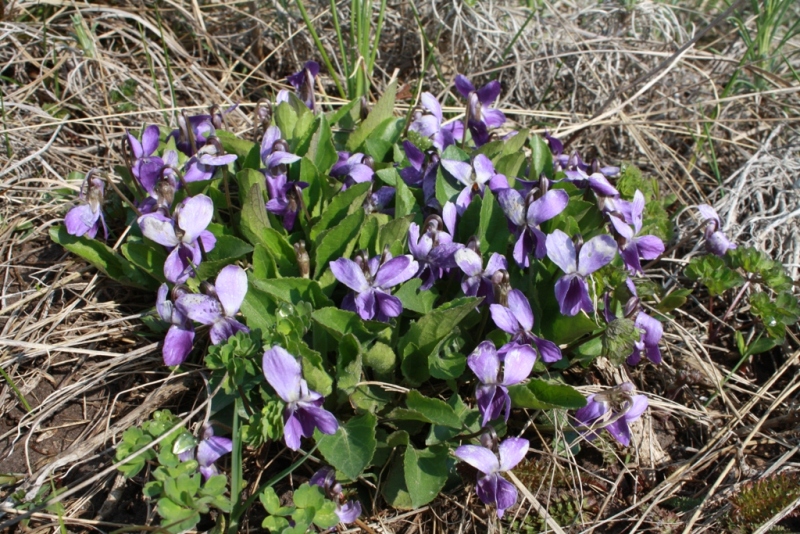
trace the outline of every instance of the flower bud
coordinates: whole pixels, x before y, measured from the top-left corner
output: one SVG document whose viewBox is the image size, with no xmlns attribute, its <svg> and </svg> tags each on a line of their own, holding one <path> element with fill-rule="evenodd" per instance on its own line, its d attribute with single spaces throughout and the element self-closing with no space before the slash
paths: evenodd
<svg viewBox="0 0 800 534">
<path fill-rule="evenodd" d="M 498 443 L 498 437 L 494 428 L 488 425 L 485 427 L 486 431 L 480 436 L 479 441 L 482 447 L 489 449 L 493 451 L 497 451 Z"/>
<path fill-rule="evenodd" d="M 370 108 L 369 103 L 366 96 L 361 96 L 360 100 L 360 104 L 359 113 L 361 121 L 365 121 L 370 112 Z"/>
<path fill-rule="evenodd" d="M 310 258 L 305 246 L 305 242 L 301 240 L 296 243 L 293 246 L 295 252 L 297 264 L 302 278 L 310 278 Z"/>
<path fill-rule="evenodd" d="M 215 129 L 223 129 L 224 125 L 224 119 L 223 115 L 220 110 L 219 106 L 216 104 L 211 104 L 209 107 L 209 113 L 211 118 L 211 122 Z"/>
<path fill-rule="evenodd" d="M 469 239 L 465 247 L 477 253 L 480 257 L 481 254 L 480 249 L 480 241 L 478 237 L 473 235 Z"/>
<path fill-rule="evenodd" d="M 362 163 L 374 171 L 375 169 L 375 161 L 373 157 L 368 155 L 365 155 L 362 161 Z"/>
<path fill-rule="evenodd" d="M 624 316 L 627 318 L 632 318 L 634 314 L 638 312 L 640 301 L 637 296 L 632 296 L 634 297 L 629 298 L 624 307 Z"/>
<path fill-rule="evenodd" d="M 511 289 L 510 278 L 507 270 L 503 269 L 499 269 L 492 275 L 491 279 L 494 299 L 496 303 L 502 306 L 508 306 L 508 294 Z"/>
<path fill-rule="evenodd" d="M 157 197 L 157 203 L 159 207 L 168 207 L 172 205 L 175 193 L 175 185 L 171 179 L 162 171 L 162 175 L 156 184 L 155 189 Z"/>
</svg>

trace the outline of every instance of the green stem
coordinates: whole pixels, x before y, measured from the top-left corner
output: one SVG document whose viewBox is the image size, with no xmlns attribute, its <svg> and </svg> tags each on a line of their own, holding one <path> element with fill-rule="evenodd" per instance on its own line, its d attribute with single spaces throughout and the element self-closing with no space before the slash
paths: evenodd
<svg viewBox="0 0 800 534">
<path fill-rule="evenodd" d="M 242 446 L 239 416 L 239 411 L 242 406 L 242 397 L 237 397 L 235 404 L 233 418 L 232 438 L 233 442 L 231 462 L 231 499 L 233 505 L 227 532 L 230 534 L 235 534 L 238 532 L 239 521 L 243 512 L 240 502 L 240 498 L 242 487 Z"/>
<path fill-rule="evenodd" d="M 2 375 L 6 382 L 11 388 L 13 390 L 19 401 L 24 407 L 29 414 L 33 410 L 20 390 L 17 387 L 15 383 L 2 367 L 0 367 L 0 375 Z"/>
<path fill-rule="evenodd" d="M 309 16 L 303 4 L 303 0 L 295 0 L 295 2 L 307 27 L 324 62 L 336 86 L 341 98 L 348 98 L 335 71 L 328 55 L 316 31 L 313 27 Z"/>
</svg>

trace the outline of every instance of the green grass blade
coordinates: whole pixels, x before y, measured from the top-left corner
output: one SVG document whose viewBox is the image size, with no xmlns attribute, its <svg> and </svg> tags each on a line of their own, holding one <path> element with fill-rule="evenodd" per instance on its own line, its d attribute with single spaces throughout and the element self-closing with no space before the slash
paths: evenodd
<svg viewBox="0 0 800 534">
<path fill-rule="evenodd" d="M 28 413 L 32 411 L 31 407 L 20 390 L 18 388 L 15 383 L 2 367 L 0 367 L 0 375 L 2 375 L 4 379 L 14 392 L 20 402 Z M 0 97 L 2 96 L 0 93 Z"/>
<path fill-rule="evenodd" d="M 303 4 L 303 0 L 296 0 L 295 2 L 307 27 L 327 69 L 333 80 L 341 97 L 346 98 L 347 96 L 335 71 L 328 55 L 317 33 L 312 24 L 308 14 Z"/>
</svg>

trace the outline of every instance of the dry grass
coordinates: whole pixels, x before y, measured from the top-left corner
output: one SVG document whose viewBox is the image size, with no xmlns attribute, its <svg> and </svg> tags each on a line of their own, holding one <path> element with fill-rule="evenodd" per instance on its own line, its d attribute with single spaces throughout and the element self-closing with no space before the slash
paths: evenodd
<svg viewBox="0 0 800 534">
<path fill-rule="evenodd" d="M 75 528 L 105 530 L 150 519 L 151 510 L 109 516 L 108 497 L 118 499 L 112 449 L 122 430 L 166 406 L 188 416 L 204 408 L 201 370 L 173 376 L 161 367 L 156 343 L 144 336 L 139 321 L 153 301 L 114 285 L 49 242 L 46 230 L 62 216 L 77 184 L 66 179 L 70 172 L 123 164 L 120 144 L 126 128 L 171 120 L 176 108 L 242 103 L 230 118 L 236 132 L 249 130 L 248 104 L 272 93 L 288 73 L 314 53 L 312 43 L 291 4 L 226 1 L 202 3 L 167 0 L 156 10 L 140 2 L 78 4 L 61 0 L 14 0 L 7 5 L 0 26 L 0 73 L 4 100 L 0 144 L 0 249 L 3 289 L 0 299 L 0 365 L 19 391 L 4 382 L 0 391 L 2 471 L 17 476 L 28 494 L 50 486 L 84 488 L 58 497 L 66 507 L 61 515 L 38 512 L 31 523 L 46 529 L 63 521 Z M 796 274 L 800 268 L 798 116 L 800 90 L 788 67 L 798 68 L 798 41 L 786 43 L 787 63 L 771 74 L 745 64 L 742 76 L 767 80 L 763 91 L 725 90 L 745 51 L 732 26 L 723 20 L 692 46 L 679 49 L 712 20 L 710 6 L 677 7 L 647 0 L 633 3 L 541 0 L 535 13 L 512 2 L 420 2 L 420 28 L 406 2 L 390 2 L 374 83 L 379 87 L 398 69 L 400 80 L 413 85 L 420 76 L 421 49 L 436 62 L 424 75 L 428 88 L 445 96 L 455 72 L 481 77 L 497 75 L 504 88 L 502 107 L 515 122 L 541 131 L 545 126 L 605 162 L 630 161 L 659 179 L 662 190 L 675 194 L 682 207 L 717 200 L 727 229 L 738 239 L 770 250 Z M 542 449 L 547 464 L 514 516 L 519 521 L 542 516 L 565 491 L 593 502 L 565 532 L 714 531 L 727 510 L 726 498 L 744 482 L 782 471 L 797 471 L 800 440 L 796 429 L 798 340 L 792 335 L 784 348 L 746 363 L 746 372 L 734 373 L 728 332 L 712 343 L 707 326 L 720 318 L 698 299 L 667 327 L 664 367 L 630 370 L 599 369 L 608 383 L 632 380 L 649 393 L 653 409 L 638 430 L 632 456 L 621 459 L 613 449 L 599 447 L 594 455 L 606 462 L 593 471 L 573 457 Z M 442 497 L 425 509 L 402 513 L 378 507 L 362 530 L 380 532 L 482 532 L 497 525 L 464 494 Z M 686 212 L 678 217 L 678 242 L 653 274 L 667 286 L 678 286 L 696 224 Z M 333 58 L 335 45 L 329 13 L 320 7 L 313 15 Z M 675 495 L 699 500 L 686 510 L 669 511 L 665 503 Z M 82 49 L 74 37 L 76 23 L 90 30 L 91 42 Z M 136 91 L 128 98 L 122 90 L 133 83 Z"/>
</svg>

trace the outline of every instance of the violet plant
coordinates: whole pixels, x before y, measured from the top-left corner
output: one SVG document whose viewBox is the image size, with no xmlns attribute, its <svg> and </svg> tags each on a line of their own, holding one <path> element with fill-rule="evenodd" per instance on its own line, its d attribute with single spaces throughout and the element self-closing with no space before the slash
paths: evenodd
<svg viewBox="0 0 800 534">
<path fill-rule="evenodd" d="M 427 92 L 405 135 L 405 119 L 394 115 L 394 85 L 362 116 L 356 111 L 322 112 L 313 98 L 317 68 L 310 64 L 290 79 L 300 95 L 282 94 L 268 113 L 256 117 L 265 134 L 256 144 L 226 131 L 222 113 L 182 118 L 173 134 L 152 125 L 129 135 L 130 166 L 117 169 L 126 219 L 108 220 L 114 233 L 133 223 L 117 250 L 94 239 L 103 221 L 104 183 L 88 175 L 78 205 L 50 235 L 124 284 L 157 293 L 155 326 L 165 364 L 180 369 L 207 369 L 211 390 L 218 385 L 224 394 L 212 399 L 210 417 L 231 429 L 229 466 L 227 439 L 209 434 L 180 443 L 186 462 L 164 449 L 122 466 L 126 475 L 140 473 L 146 462 L 160 463 L 152 492 L 165 525 L 180 512 L 184 529 L 212 503 L 227 515 L 225 530 L 235 533 L 253 499 L 261 498 L 269 515 L 264 524 L 278 531 L 295 526 L 353 521 L 379 494 L 390 507 L 426 506 L 444 489 L 458 458 L 479 471 L 476 494 L 502 517 L 519 499 L 514 485 L 502 476 L 528 455 L 529 441 L 518 437 L 528 426 L 519 409 L 543 410 L 563 435 L 576 428 L 591 440 L 605 427 L 621 446 L 631 443 L 630 423 L 645 413 L 646 393 L 634 395 L 632 384 L 587 399 L 577 388 L 586 381 L 577 364 L 587 367 L 600 353 L 617 365 L 658 365 L 665 317 L 681 300 L 651 287 L 637 296 L 634 284 L 649 282 L 643 260 L 656 260 L 669 238 L 667 204 L 630 166 L 621 169 L 585 162 L 576 151 L 566 155 L 558 138 L 520 130 L 495 143 L 506 118 L 493 107 L 501 91 L 497 81 L 477 89 L 464 77 L 457 78 L 455 88 L 467 99 L 466 123 L 448 122 L 437 99 Z M 250 448 L 303 461 L 312 453 L 332 467 L 298 488 L 291 508 L 265 489 L 245 499 L 242 456 Z M 704 208 L 708 246 L 742 274 L 740 283 L 786 285 L 773 266 L 758 263 L 721 236 L 719 219 Z M 128 431 L 118 451 L 120 460 L 146 446 L 156 425 L 152 421 Z M 757 312 L 791 325 L 792 302 L 782 307 L 753 299 Z M 174 419 L 159 414 L 158 436 L 188 433 Z M 169 493 L 167 479 L 191 486 L 191 503 Z M 706 281 L 713 269 L 696 264 L 697 279 Z M 475 436 L 494 433 L 505 439 L 471 443 Z M 227 505 L 219 497 L 219 483 L 231 493 Z M 554 411 L 573 410 L 572 423 Z"/>
</svg>

